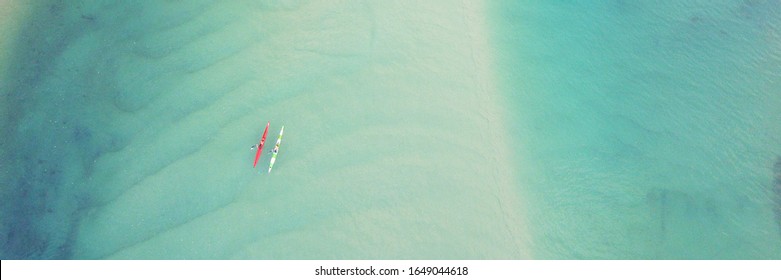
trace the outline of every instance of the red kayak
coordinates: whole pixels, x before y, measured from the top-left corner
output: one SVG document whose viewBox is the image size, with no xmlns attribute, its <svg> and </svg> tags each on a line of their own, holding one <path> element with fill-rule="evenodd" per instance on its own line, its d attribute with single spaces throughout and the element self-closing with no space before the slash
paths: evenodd
<svg viewBox="0 0 781 280">
<path fill-rule="evenodd" d="M 270 123 L 271 122 L 268 122 L 266 127 L 259 144 L 255 159 L 253 164 L 253 168 L 256 166 L 258 161 L 259 161 L 261 154 L 266 138 Z"/>
</svg>

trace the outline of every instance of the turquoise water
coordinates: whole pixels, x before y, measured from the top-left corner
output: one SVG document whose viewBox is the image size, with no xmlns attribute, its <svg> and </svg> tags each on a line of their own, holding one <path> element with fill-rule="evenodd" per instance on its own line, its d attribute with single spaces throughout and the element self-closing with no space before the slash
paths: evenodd
<svg viewBox="0 0 781 280">
<path fill-rule="evenodd" d="M 495 5 L 496 43 L 502 46 L 499 66 L 507 99 L 512 103 L 512 135 L 516 136 L 522 166 L 528 166 L 519 180 L 533 198 L 529 214 L 536 258 L 595 258 L 620 259 L 693 258 L 700 259 L 781 258 L 781 218 L 772 212 L 779 204 L 778 190 L 774 191 L 773 167 L 781 151 L 781 2 L 769 1 L 602 1 L 598 4 L 587 1 L 510 1 Z"/>
<path fill-rule="evenodd" d="M 600 1 L 502 1 L 489 3 L 484 13 L 464 2 L 408 1 L 199 1 L 179 2 L 133 1 L 82 1 L 41 3 L 22 24 L 13 57 L 4 62 L 11 70 L 0 85 L 3 109 L 0 178 L 0 259 L 506 259 L 781 259 L 781 171 L 774 171 L 781 157 L 781 9 L 779 1 Z M 287 129 L 272 175 L 250 168 L 255 152 L 249 151 L 269 119 L 272 123 L 265 149 L 269 151 L 282 124 Z M 259 164 L 263 172 L 269 159 L 265 154 Z"/>
<path fill-rule="evenodd" d="M 515 190 L 509 151 L 488 64 L 483 14 L 466 2 L 454 7 L 435 2 L 227 1 L 148 2 L 82 1 L 68 5 L 54 3 L 37 9 L 22 29 L 18 49 L 13 58 L 13 84 L 3 93 L 10 117 L 3 125 L 11 143 L 4 158 L 2 258 L 165 259 L 528 259 L 522 198 Z M 257 169 L 251 168 L 255 153 L 248 148 L 257 142 L 267 121 L 271 121 L 269 146 L 283 124 L 286 132 L 272 174 L 265 174 L 270 155 L 262 157 Z"/>
</svg>

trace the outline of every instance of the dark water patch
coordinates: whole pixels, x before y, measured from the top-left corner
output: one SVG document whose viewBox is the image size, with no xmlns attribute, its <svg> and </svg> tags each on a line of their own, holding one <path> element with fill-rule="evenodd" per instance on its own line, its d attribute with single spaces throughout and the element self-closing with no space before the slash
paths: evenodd
<svg viewBox="0 0 781 280">
<path fill-rule="evenodd" d="M 71 132 L 72 141 L 69 143 L 74 146 L 76 150 L 80 151 L 79 155 L 81 159 L 81 163 L 83 167 L 84 178 L 87 179 L 91 176 L 95 159 L 103 155 L 104 153 L 117 151 L 126 145 L 126 142 L 118 140 L 119 138 L 103 131 L 95 130 L 89 126 L 75 122 L 74 126 L 67 127 Z"/>
<path fill-rule="evenodd" d="M 8 117 L 3 125 L 5 140 L 1 147 L 9 153 L 2 164 L 13 168 L 3 168 L 2 196 L 0 236 L 0 256 L 5 259 L 54 259 L 70 258 L 79 220 L 84 211 L 95 206 L 95 200 L 87 193 L 96 159 L 109 152 L 118 151 L 127 145 L 133 130 L 124 128 L 123 132 L 108 125 L 109 118 L 118 114 L 117 108 L 135 111 L 150 102 L 142 92 L 127 90 L 128 84 L 117 84 L 135 69 L 122 69 L 127 55 L 133 56 L 135 39 L 144 38 L 150 31 L 178 26 L 203 13 L 212 1 L 204 0 L 185 5 L 141 5 L 137 3 L 103 3 L 55 1 L 40 4 L 20 30 L 21 38 L 15 46 L 12 61 L 10 84 L 1 85 L 2 94 L 7 95 Z M 161 82 L 169 71 L 154 71 L 156 64 L 152 62 L 146 72 L 133 82 L 144 85 L 151 80 Z M 130 106 L 111 106 L 116 96 L 124 94 L 130 102 Z M 215 94 L 202 102 L 201 107 L 221 95 L 221 88 L 215 88 Z M 172 9 L 192 16 L 169 16 Z M 232 83 L 230 90 L 235 89 L 237 83 Z M 154 88 L 155 84 L 140 89 Z"/>
<path fill-rule="evenodd" d="M 68 87 L 52 86 L 51 80 L 55 77 L 76 73 L 55 73 L 58 59 L 73 40 L 92 28 L 94 21 L 80 18 L 78 11 L 82 3 L 73 3 L 66 1 L 39 1 L 19 30 L 19 38 L 15 41 L 9 62 L 8 83 L 0 86 L 7 108 L 3 126 L 3 143 L 1 147 L 4 151 L 2 162 L 4 175 L 0 186 L 2 190 L 0 224 L 0 259 L 62 259 L 70 257 L 69 234 L 73 233 L 79 213 L 72 205 L 77 205 L 77 200 L 85 195 L 79 191 L 78 180 L 73 181 L 81 172 L 81 165 L 72 161 L 73 156 L 91 157 L 99 152 L 84 148 L 95 144 L 95 132 L 89 127 L 67 120 L 76 108 L 69 105 L 71 100 L 81 97 L 75 91 L 70 92 Z M 80 108 L 86 108 L 89 102 L 79 102 Z M 99 144 L 94 149 L 103 148 Z"/>
<path fill-rule="evenodd" d="M 66 173 L 69 167 L 60 162 L 65 156 L 46 157 L 49 154 L 34 151 L 37 147 L 26 146 L 27 152 L 15 164 L 19 165 L 19 172 L 9 182 L 10 196 L 4 198 L 8 206 L 3 216 L 3 233 L 4 237 L 1 255 L 3 259 L 66 259 L 70 257 L 70 245 L 64 243 L 64 234 L 74 234 L 78 218 L 82 210 L 86 209 L 91 200 L 87 194 L 79 191 L 77 186 L 73 184 Z M 68 236 L 67 240 L 74 239 Z"/>
<path fill-rule="evenodd" d="M 92 21 L 91 22 L 96 20 L 96 16 L 92 15 L 87 15 L 83 14 L 82 13 L 81 18 L 88 21 Z"/>
<path fill-rule="evenodd" d="M 25 172 L 12 180 L 12 191 L 8 201 L 3 201 L 10 204 L 10 211 L 3 218 L 6 239 L 3 248 L 3 259 L 36 259 L 47 258 L 44 254 L 48 242 L 43 232 L 36 223 L 43 216 L 55 210 L 48 203 L 57 192 L 57 186 L 61 175 L 56 165 L 45 160 L 37 159 L 20 162 Z"/>
<path fill-rule="evenodd" d="M 729 258 L 730 252 L 749 240 L 743 234 L 739 222 L 732 221 L 730 217 L 734 215 L 740 216 L 750 214 L 751 207 L 746 207 L 745 199 L 721 200 L 717 198 L 670 189 L 656 188 L 646 193 L 646 200 L 650 214 L 650 224 L 653 248 L 656 252 L 653 258 L 692 258 L 696 259 Z M 695 247 L 699 250 L 690 250 Z"/>
<path fill-rule="evenodd" d="M 36 4 L 39 9 L 33 9 L 26 22 L 22 24 L 17 41 L 17 45 L 12 47 L 14 50 L 9 69 L 11 83 L 8 92 L 9 96 L 18 100 L 24 100 L 31 96 L 31 85 L 37 85 L 43 77 L 50 73 L 52 62 L 65 48 L 72 37 L 84 31 L 86 26 L 81 22 L 73 21 L 65 11 L 71 2 L 60 0 L 52 0 Z"/>
</svg>

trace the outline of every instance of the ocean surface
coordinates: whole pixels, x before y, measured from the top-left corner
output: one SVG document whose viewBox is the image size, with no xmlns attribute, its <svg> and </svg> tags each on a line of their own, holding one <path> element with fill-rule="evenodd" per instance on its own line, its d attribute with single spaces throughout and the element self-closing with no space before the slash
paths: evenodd
<svg viewBox="0 0 781 280">
<path fill-rule="evenodd" d="M 1 30 L 0 96 L 0 259 L 781 259 L 781 1 L 623 1 L 279 1 L 80 1 L 40 1 L 33 5 L 14 5 L 14 32 Z M 272 124 L 258 168 L 252 168 L 256 144 L 268 120 Z M 269 152 L 283 124 L 286 132 L 272 173 L 268 173 Z"/>
<path fill-rule="evenodd" d="M 530 229 L 536 258 L 595 259 L 728 259 L 781 258 L 781 217 L 779 211 L 781 188 L 778 170 L 774 172 L 781 150 L 781 1 L 597 1 L 507 1 L 493 5 L 495 27 L 499 30 L 494 42 L 500 50 L 498 71 L 505 87 L 501 91 L 512 107 L 509 128 L 517 145 L 519 166 L 526 167 L 518 185 L 528 188 Z"/>
</svg>

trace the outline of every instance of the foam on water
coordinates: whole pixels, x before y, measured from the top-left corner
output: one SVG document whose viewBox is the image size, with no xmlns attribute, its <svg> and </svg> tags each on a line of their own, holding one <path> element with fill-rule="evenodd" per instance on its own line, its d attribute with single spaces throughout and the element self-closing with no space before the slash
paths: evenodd
<svg viewBox="0 0 781 280">
<path fill-rule="evenodd" d="M 781 43 L 781 7 L 777 1 L 678 1 L 674 3 L 643 1 L 607 1 L 596 4 L 543 1 L 507 2 L 495 5 L 495 42 L 503 46 L 500 57 L 505 93 L 516 109 L 511 118 L 522 161 L 521 185 L 529 189 L 535 257 L 542 258 L 781 258 L 781 239 L 771 191 L 773 162 L 781 152 Z"/>
</svg>

